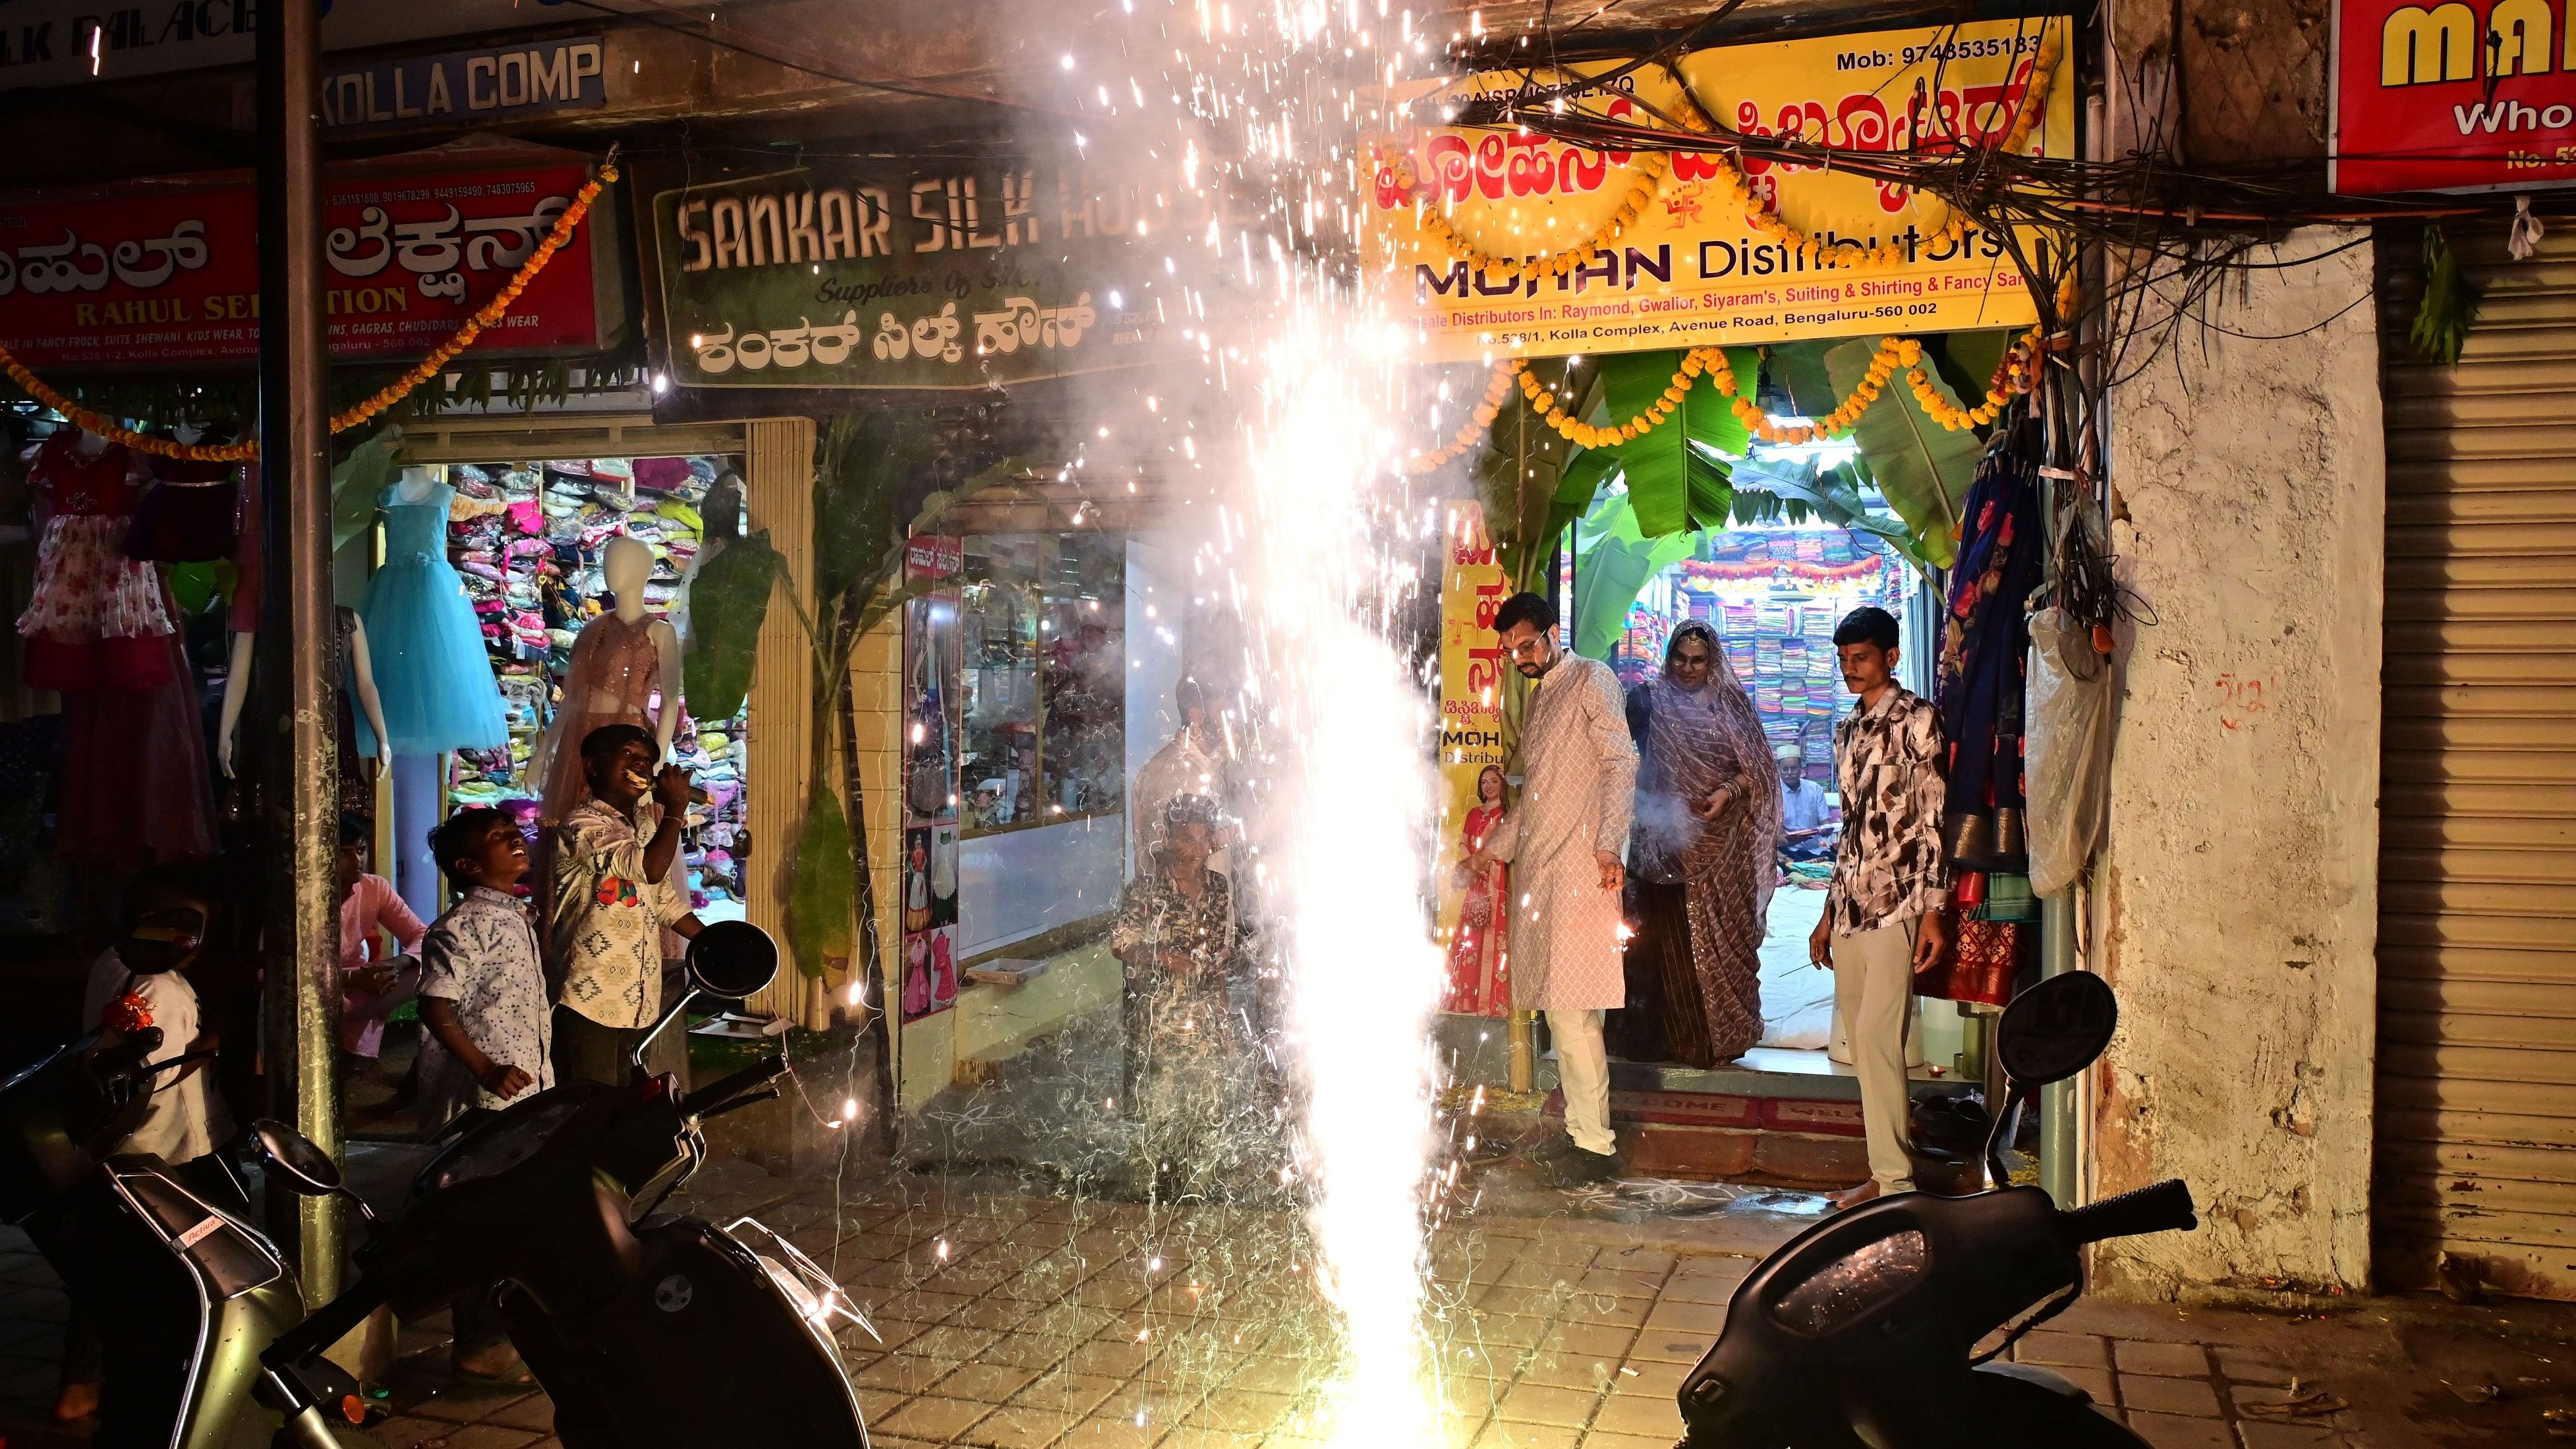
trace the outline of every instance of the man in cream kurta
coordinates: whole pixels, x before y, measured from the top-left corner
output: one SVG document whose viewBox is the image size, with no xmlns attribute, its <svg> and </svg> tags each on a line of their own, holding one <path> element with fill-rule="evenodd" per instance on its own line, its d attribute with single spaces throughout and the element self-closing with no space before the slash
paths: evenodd
<svg viewBox="0 0 2576 1449">
<path fill-rule="evenodd" d="M 1524 712 L 1521 745 L 1522 795 L 1492 834 L 1489 855 L 1511 864 L 1509 958 L 1515 1008 L 1546 1011 L 1565 1098 L 1567 1143 L 1555 1145 L 1555 1175 L 1569 1186 L 1614 1176 L 1619 1164 L 1608 1115 L 1608 1076 L 1602 1012 L 1623 1005 L 1621 865 L 1631 822 L 1639 757 L 1626 723 L 1622 690 L 1608 665 L 1558 649 L 1554 607 L 1539 594 L 1520 594 L 1505 602 L 1495 618 L 1502 642 L 1523 675 L 1537 682 Z"/>
</svg>

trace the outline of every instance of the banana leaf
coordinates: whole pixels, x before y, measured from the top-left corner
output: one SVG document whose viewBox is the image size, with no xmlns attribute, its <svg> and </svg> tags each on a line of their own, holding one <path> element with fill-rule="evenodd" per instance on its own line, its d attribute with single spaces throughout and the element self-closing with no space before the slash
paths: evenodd
<svg viewBox="0 0 2576 1449">
<path fill-rule="evenodd" d="M 1695 378 L 1669 421 L 1644 435 L 1602 450 L 1616 455 L 1642 535 L 1649 538 L 1723 524 L 1728 512 L 1723 461 L 1709 462 L 1717 455 L 1743 455 L 1751 441 L 1745 426 L 1711 381 Z M 1610 355 L 1602 363 L 1606 416 L 1622 420 L 1636 417 L 1658 401 L 1682 364 L 1681 351 Z M 1752 349 L 1732 349 L 1726 354 L 1741 396 L 1752 396 L 1759 369 L 1758 355 Z"/>
<path fill-rule="evenodd" d="M 1735 521 L 1761 525 L 1785 519 L 1796 524 L 1811 518 L 1884 540 L 1901 556 L 1921 567 L 1925 566 L 1910 531 L 1901 523 L 1870 512 L 1862 497 L 1856 469 L 1841 467 L 1819 468 L 1814 458 L 1773 457 L 1749 459 L 1735 465 Z"/>
<path fill-rule="evenodd" d="M 1960 503 L 1971 484 L 1984 445 L 1973 430 L 1947 431 L 1925 413 L 1902 374 L 1890 378 L 1877 401 L 1862 414 L 1850 436 L 1885 499 L 1911 531 L 1921 560 L 1945 569 L 1956 558 Z M 1878 348 L 1876 339 L 1862 338 L 1840 344 L 1826 354 L 1826 364 L 1836 391 L 1846 397 L 1860 385 Z M 1954 407 L 1958 401 L 1934 371 L 1929 374 L 1932 388 Z"/>
<path fill-rule="evenodd" d="M 1953 333 L 1927 341 L 1926 356 L 1936 363 L 1939 375 L 1959 397 L 1981 403 L 2004 354 L 2017 334 L 2014 329 L 1988 329 Z"/>
<path fill-rule="evenodd" d="M 400 447 L 396 430 L 388 428 L 357 444 L 347 457 L 332 469 L 332 533 L 335 552 L 372 526 L 382 491 L 394 476 Z"/>
<path fill-rule="evenodd" d="M 1489 533 L 1497 545 L 1498 557 L 1515 591 L 1538 588 L 1563 530 L 1586 512 L 1607 469 L 1599 463 L 1588 464 L 1579 476 L 1567 471 L 1583 454 L 1531 409 L 1515 385 L 1490 430 L 1488 447 L 1474 467 Z M 1557 358 L 1531 361 L 1532 374 L 1553 387 L 1569 387 L 1581 401 L 1579 415 L 1588 415 L 1601 407 L 1598 368 L 1589 363 L 1570 366 Z"/>
<path fill-rule="evenodd" d="M 852 837 L 839 796 L 828 778 L 817 778 L 810 792 L 807 811 L 796 844 L 787 914 L 790 950 L 797 970 L 809 979 L 824 976 L 826 958 L 847 958 L 851 948 L 850 925 L 854 910 Z"/>
<path fill-rule="evenodd" d="M 1777 344 L 1768 349 L 1767 364 L 1773 382 L 1788 394 L 1798 415 L 1809 418 L 1825 418 L 1841 404 L 1825 362 L 1826 353 L 1837 344 L 1830 341 L 1812 340 Z"/>
<path fill-rule="evenodd" d="M 783 562 L 764 529 L 734 541 L 700 565 L 690 585 L 689 610 L 690 633 L 682 659 L 684 697 L 694 718 L 711 721 L 729 719 L 741 710 L 751 681 L 759 636 Z"/>
<path fill-rule="evenodd" d="M 1605 660 L 1615 647 L 1630 610 L 1646 582 L 1663 569 L 1695 552 L 1699 535 L 1684 531 L 1655 537 L 1644 537 L 1633 507 L 1633 494 L 1608 496 L 1578 530 L 1579 565 L 1574 613 L 1576 653 Z"/>
</svg>

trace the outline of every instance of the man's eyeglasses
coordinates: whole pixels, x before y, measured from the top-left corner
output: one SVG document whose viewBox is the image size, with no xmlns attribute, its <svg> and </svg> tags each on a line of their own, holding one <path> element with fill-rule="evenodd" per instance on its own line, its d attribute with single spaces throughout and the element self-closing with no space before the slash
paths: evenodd
<svg viewBox="0 0 2576 1449">
<path fill-rule="evenodd" d="M 1544 656 L 1546 636 L 1540 633 L 1535 633 L 1518 643 L 1505 645 L 1513 659 L 1534 661 Z"/>
</svg>

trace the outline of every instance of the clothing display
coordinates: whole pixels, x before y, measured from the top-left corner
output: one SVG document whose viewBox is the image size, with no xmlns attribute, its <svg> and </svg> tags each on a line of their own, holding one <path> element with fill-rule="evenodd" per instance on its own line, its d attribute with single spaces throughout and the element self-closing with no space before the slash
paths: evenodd
<svg viewBox="0 0 2576 1449">
<path fill-rule="evenodd" d="M 446 786 L 449 806 L 496 805 L 559 823 L 586 798 L 578 756 L 578 721 L 564 721 L 563 734 L 574 747 L 547 755 L 540 745 L 562 713 L 602 687 L 619 691 L 620 707 L 610 715 L 654 730 L 660 662 L 650 643 L 651 625 L 683 602 L 682 583 L 707 536 L 741 534 L 743 503 L 739 488 L 723 486 L 734 460 L 712 457 L 554 460 L 452 465 L 448 473 L 456 492 L 445 539 L 479 629 L 487 675 L 496 681 L 506 707 L 506 743 L 456 754 Z M 742 914 L 743 862 L 735 844 L 745 819 L 746 711 L 722 720 L 693 719 L 684 702 L 670 754 L 709 800 L 690 806 L 682 850 L 692 907 L 712 919 Z M 622 536 L 648 546 L 654 563 L 642 592 L 648 616 L 622 641 L 613 630 L 584 645 L 596 621 L 611 617 L 603 567 L 607 544 Z M 577 656 L 592 684 L 572 680 Z M 550 767 L 538 778 L 533 763 L 543 755 Z"/>
<path fill-rule="evenodd" d="M 215 807 L 205 743 L 206 734 L 194 680 L 176 633 L 151 641 L 162 653 L 162 683 L 140 690 L 76 690 L 62 696 L 63 770 L 56 813 L 56 853 L 71 859 L 125 867 L 210 856 L 216 852 Z M 167 611 L 166 586 L 155 577 L 152 587 L 164 597 Z"/>
<path fill-rule="evenodd" d="M 2044 572 L 2037 481 L 2025 453 L 2007 444 L 1987 453 L 1962 506 L 1965 527 L 1945 612 L 1938 698 L 1949 751 L 1944 842 L 1951 859 L 1967 869 L 2021 871 L 2028 864 L 2024 804 L 2023 735 L 2029 632 L 2025 604 Z"/>
<path fill-rule="evenodd" d="M 375 790 L 365 767 L 377 758 L 376 737 L 357 706 L 353 639 L 359 628 L 357 612 L 345 606 L 335 607 L 330 674 L 337 682 L 334 738 L 338 760 L 339 811 L 372 821 L 375 814 Z"/>
<path fill-rule="evenodd" d="M 177 632 L 154 566 L 126 555 L 127 535 L 149 477 L 139 457 L 119 444 L 109 444 L 93 455 L 81 452 L 78 431 L 57 430 L 35 449 L 29 474 L 49 515 L 40 534 L 37 570 L 28 606 L 17 620 L 17 631 L 26 638 L 25 681 L 35 689 L 144 691 L 173 678 L 168 639 Z"/>
<path fill-rule="evenodd" d="M 654 706 L 660 692 L 662 658 L 655 642 L 652 615 L 630 623 L 610 611 L 591 620 L 581 629 L 560 687 L 560 702 L 555 722 L 549 726 L 545 774 L 540 793 L 544 820 L 561 821 L 591 797 L 584 773 L 581 745 L 592 731 L 613 724 L 633 724 L 653 734 L 657 728 Z"/>
<path fill-rule="evenodd" d="M 481 647 L 474 610 L 445 551 L 446 522 L 456 489 L 440 482 L 415 501 L 407 501 L 396 484 L 384 492 L 385 562 L 372 576 L 361 612 L 369 638 L 371 659 L 386 721 L 396 753 L 435 754 L 458 749 L 499 747 L 509 740 L 501 698 Z"/>
<path fill-rule="evenodd" d="M 1708 1069 L 1734 1060 L 1761 1040 L 1760 947 L 1765 934 L 1780 830 L 1778 769 L 1753 703 L 1731 668 L 1714 629 L 1695 619 L 1676 628 L 1667 643 L 1667 656 L 1684 641 L 1698 641 L 1711 659 L 1703 686 L 1687 690 L 1661 672 L 1631 690 L 1627 703 L 1628 727 L 1640 750 L 1636 818 L 1628 864 L 1641 886 L 1681 886 L 1686 917 L 1686 949 L 1675 954 L 1668 930 L 1659 947 L 1667 1059 Z M 1711 820 L 1698 811 L 1721 788 L 1729 792 L 1728 805 Z M 1641 937 L 1631 937 L 1629 949 L 1639 953 Z"/>
</svg>

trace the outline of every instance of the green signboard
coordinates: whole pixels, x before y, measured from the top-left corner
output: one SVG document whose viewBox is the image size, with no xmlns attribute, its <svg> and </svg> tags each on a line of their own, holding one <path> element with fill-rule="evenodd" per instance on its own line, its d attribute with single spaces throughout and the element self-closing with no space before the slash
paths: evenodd
<svg viewBox="0 0 2576 1449">
<path fill-rule="evenodd" d="M 967 389 L 1132 366 L 1153 360 L 1192 326 L 1190 308 L 1167 259 L 1186 246 L 1202 246 L 1215 219 L 1210 200 L 1182 179 L 1115 179 L 1076 164 L 986 163 L 902 166 L 838 175 L 810 169 L 662 191 L 653 202 L 673 383 L 694 388 Z"/>
</svg>

